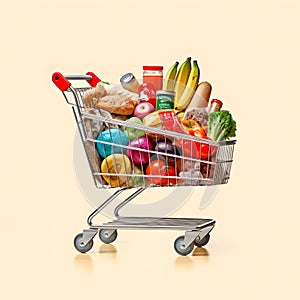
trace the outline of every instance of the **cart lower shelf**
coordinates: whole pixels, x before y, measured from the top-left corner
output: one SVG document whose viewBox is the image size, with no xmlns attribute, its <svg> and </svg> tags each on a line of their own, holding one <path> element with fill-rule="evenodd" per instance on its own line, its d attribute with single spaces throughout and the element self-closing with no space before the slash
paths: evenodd
<svg viewBox="0 0 300 300">
<path fill-rule="evenodd" d="M 114 214 L 117 219 L 101 224 L 95 224 L 92 219 L 96 216 L 121 193 L 126 189 L 124 188 L 118 190 L 101 204 L 98 208 L 91 213 L 87 221 L 90 229 L 85 229 L 74 238 L 74 245 L 77 251 L 84 253 L 88 252 L 93 246 L 93 239 L 98 232 L 101 241 L 107 244 L 109 244 L 115 241 L 118 235 L 117 230 L 133 229 L 148 230 L 154 229 L 171 230 L 183 230 L 185 234 L 177 238 L 174 243 L 174 247 L 176 252 L 181 255 L 187 255 L 193 250 L 194 246 L 202 247 L 207 244 L 210 238 L 209 232 L 215 227 L 215 222 L 213 219 L 199 218 L 188 218 L 144 217 L 126 217 L 119 214 L 120 209 L 129 203 L 133 199 L 146 189 L 143 187 L 138 189 L 115 207 Z"/>
<path fill-rule="evenodd" d="M 185 230 L 199 230 L 207 226 L 214 225 L 215 221 L 211 219 L 189 218 L 166 218 L 144 217 L 122 217 L 117 219 L 110 222 L 105 223 L 96 227 L 102 229 L 102 228 L 111 229 L 156 229 Z"/>
<path fill-rule="evenodd" d="M 210 238 L 210 231 L 215 227 L 215 221 L 211 219 L 187 218 L 165 218 L 143 217 L 121 217 L 112 221 L 97 225 L 93 225 L 88 229 L 83 230 L 83 232 L 77 235 L 74 240 L 74 245 L 77 250 L 82 253 L 88 252 L 93 246 L 93 238 L 98 233 L 101 241 L 107 244 L 109 244 L 115 241 L 117 237 L 117 229 L 150 229 L 177 230 L 184 230 L 185 234 L 177 238 L 174 243 L 174 247 L 176 252 L 181 255 L 187 255 L 192 252 L 194 246 L 201 247 L 207 244 Z"/>
</svg>

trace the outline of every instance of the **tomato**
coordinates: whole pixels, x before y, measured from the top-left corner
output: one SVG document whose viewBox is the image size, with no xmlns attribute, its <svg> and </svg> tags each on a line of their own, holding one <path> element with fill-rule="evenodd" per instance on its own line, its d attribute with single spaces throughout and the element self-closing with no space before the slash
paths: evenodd
<svg viewBox="0 0 300 300">
<path fill-rule="evenodd" d="M 176 184 L 176 178 L 170 178 L 167 176 L 176 176 L 176 171 L 174 167 L 172 166 L 168 166 L 165 161 L 161 160 L 154 160 L 149 163 L 149 164 L 146 169 L 146 175 L 148 175 L 148 181 L 153 184 L 161 186 L 165 186 L 169 185 Z M 158 176 L 163 176 L 161 177 L 155 177 L 155 175 Z"/>
<path fill-rule="evenodd" d="M 183 143 L 183 152 L 185 157 L 204 160 L 210 157 L 216 150 L 216 146 L 209 145 L 208 143 L 203 142 L 199 142 L 188 140 L 184 140 Z M 206 136 L 202 137 L 202 138 L 210 140 L 210 138 Z"/>
<path fill-rule="evenodd" d="M 185 140 L 184 139 L 182 149 L 183 147 L 183 153 L 184 157 L 198 159 L 200 159 L 200 147 L 199 143 L 193 141 L 187 140 Z"/>
</svg>

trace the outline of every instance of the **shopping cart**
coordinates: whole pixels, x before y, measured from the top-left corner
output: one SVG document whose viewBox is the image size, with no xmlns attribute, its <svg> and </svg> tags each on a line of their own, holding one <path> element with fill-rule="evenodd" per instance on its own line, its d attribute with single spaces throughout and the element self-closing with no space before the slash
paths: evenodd
<svg viewBox="0 0 300 300">
<path fill-rule="evenodd" d="M 184 231 L 184 235 L 178 237 L 174 243 L 175 251 L 181 255 L 188 255 L 193 250 L 194 246 L 201 247 L 207 244 L 210 238 L 210 233 L 215 225 L 215 220 L 199 218 L 138 217 L 131 217 L 121 216 L 119 212 L 123 207 L 148 188 L 164 187 L 207 186 L 226 184 L 229 179 L 231 169 L 235 140 L 216 142 L 183 133 L 170 114 L 164 116 L 161 122 L 152 127 L 128 122 L 115 117 L 104 110 L 87 107 L 82 99 L 85 93 L 96 86 L 101 81 L 94 73 L 89 72 L 84 75 L 71 75 L 65 76 L 57 72 L 52 75 L 52 81 L 62 92 L 67 103 L 71 105 L 96 187 L 115 189 L 114 193 L 108 198 L 88 216 L 87 222 L 89 227 L 75 237 L 74 245 L 77 250 L 82 253 L 88 252 L 93 246 L 93 238 L 98 234 L 101 241 L 107 244 L 114 242 L 117 237 L 117 229 L 155 229 Z M 130 189 L 134 190 L 127 198 L 114 207 L 115 220 L 101 224 L 94 224 L 93 219 L 97 215 L 123 192 Z M 69 81 L 78 80 L 86 81 L 90 85 L 85 87 L 74 87 Z M 136 138 L 137 142 L 131 143 L 128 137 L 129 130 L 141 134 Z M 157 147 L 160 142 L 164 149 Z"/>
</svg>

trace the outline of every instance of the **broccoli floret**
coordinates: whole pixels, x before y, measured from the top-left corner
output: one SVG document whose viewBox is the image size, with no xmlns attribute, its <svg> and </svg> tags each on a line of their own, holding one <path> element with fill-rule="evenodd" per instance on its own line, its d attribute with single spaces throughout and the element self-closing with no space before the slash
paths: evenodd
<svg viewBox="0 0 300 300">
<path fill-rule="evenodd" d="M 220 110 L 222 111 L 214 112 L 210 113 L 208 117 L 208 133 L 207 135 L 211 138 L 216 141 L 220 141 L 228 139 L 231 137 L 235 137 L 236 135 L 236 123 L 233 119 L 231 113 L 227 110 Z"/>
</svg>

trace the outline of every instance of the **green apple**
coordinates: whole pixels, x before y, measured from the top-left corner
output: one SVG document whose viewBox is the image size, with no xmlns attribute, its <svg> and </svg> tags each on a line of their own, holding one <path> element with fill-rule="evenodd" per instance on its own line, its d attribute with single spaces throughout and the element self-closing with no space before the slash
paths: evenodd
<svg viewBox="0 0 300 300">
<path fill-rule="evenodd" d="M 137 138 L 141 137 L 145 135 L 145 132 L 142 130 L 123 126 L 125 127 L 124 130 L 125 133 L 129 139 L 131 141 Z M 132 117 L 127 120 L 124 122 L 132 123 L 136 124 L 143 125 L 143 122 L 138 118 L 136 117 Z"/>
<path fill-rule="evenodd" d="M 132 170 L 132 174 L 137 176 L 131 176 L 131 182 L 134 187 L 136 187 L 144 185 L 145 181 L 146 181 L 146 177 L 140 176 L 144 174 L 143 173 L 141 169 L 137 166 L 134 166 Z"/>
</svg>

